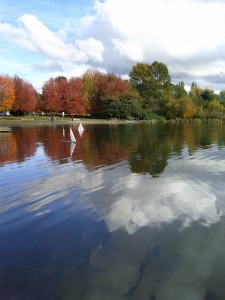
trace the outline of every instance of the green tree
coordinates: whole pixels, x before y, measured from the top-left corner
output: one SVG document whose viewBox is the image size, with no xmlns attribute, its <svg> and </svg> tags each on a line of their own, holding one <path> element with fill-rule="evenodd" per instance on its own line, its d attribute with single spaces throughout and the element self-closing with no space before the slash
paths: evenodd
<svg viewBox="0 0 225 300">
<path fill-rule="evenodd" d="M 222 90 L 219 94 L 218 98 L 219 102 L 223 104 L 224 106 L 225 104 L 225 90 Z"/>
<path fill-rule="evenodd" d="M 210 101 L 217 100 L 218 98 L 218 97 L 213 90 L 206 88 L 207 89 L 203 89 L 201 93 L 201 97 L 203 101 L 203 102 L 205 105 L 209 103 Z"/>
<path fill-rule="evenodd" d="M 208 109 L 208 116 L 213 117 L 221 117 L 223 114 L 225 109 L 223 104 L 221 104 L 218 100 L 214 100 L 209 102 L 207 107 Z"/>
<path fill-rule="evenodd" d="M 105 117 L 114 117 L 122 119 L 128 119 L 131 117 L 136 117 L 140 116 L 141 112 L 140 97 L 137 93 L 131 92 L 123 92 L 125 93 L 117 94 L 112 96 L 108 96 L 104 99 L 103 104 L 102 116 Z"/>
<path fill-rule="evenodd" d="M 201 96 L 202 92 L 202 89 L 197 86 L 197 83 L 193 82 L 192 81 L 191 88 L 188 95 L 190 96 L 193 101 L 197 106 L 202 108 L 204 104 L 203 100 Z"/>
<path fill-rule="evenodd" d="M 144 100 L 144 108 L 150 108 L 154 111 L 159 111 L 159 101 L 163 98 L 168 97 L 171 93 L 171 79 L 166 65 L 162 63 L 155 61 L 151 65 L 144 63 L 139 63 L 133 67 L 129 75 L 131 83 L 136 89 Z"/>
<path fill-rule="evenodd" d="M 185 96 L 187 96 L 187 91 L 185 90 L 185 86 L 183 81 L 182 81 L 177 84 L 172 84 L 172 94 L 175 99 L 179 99 Z"/>
</svg>

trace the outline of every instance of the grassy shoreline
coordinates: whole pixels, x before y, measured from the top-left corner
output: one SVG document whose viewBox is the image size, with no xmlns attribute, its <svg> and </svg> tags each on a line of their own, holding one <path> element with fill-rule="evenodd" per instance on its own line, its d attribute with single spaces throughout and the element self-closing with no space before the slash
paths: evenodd
<svg viewBox="0 0 225 300">
<path fill-rule="evenodd" d="M 11 116 L 9 117 L 4 117 L 4 119 L 0 119 L 0 126 L 4 126 L 5 125 L 9 126 L 18 125 L 24 125 L 37 124 L 35 125 L 42 124 L 71 124 L 77 124 L 81 123 L 86 124 L 84 123 L 91 124 L 107 124 L 124 123 L 128 123 L 132 121 L 124 120 L 112 120 L 100 119 L 78 118 L 74 118 L 73 120 L 70 118 L 65 117 L 63 118 L 59 117 L 55 117 L 53 122 L 49 116 L 25 116 L 19 117 Z"/>
<path fill-rule="evenodd" d="M 112 119 L 113 120 L 106 119 L 102 119 L 80 118 L 75 118 L 65 117 L 63 118 L 59 116 L 55 117 L 53 122 L 50 116 L 11 116 L 7 116 L 0 120 L 0 127 L 9 126 L 28 125 L 32 124 L 37 125 L 41 125 L 64 124 L 77 124 L 81 123 L 86 124 L 115 124 L 138 123 L 148 123 L 153 124 L 157 123 L 180 124 L 200 125 L 204 125 L 225 124 L 225 119 L 216 119 L 218 118 L 212 119 L 186 119 L 166 120 L 162 121 L 150 120 L 130 120 Z"/>
</svg>

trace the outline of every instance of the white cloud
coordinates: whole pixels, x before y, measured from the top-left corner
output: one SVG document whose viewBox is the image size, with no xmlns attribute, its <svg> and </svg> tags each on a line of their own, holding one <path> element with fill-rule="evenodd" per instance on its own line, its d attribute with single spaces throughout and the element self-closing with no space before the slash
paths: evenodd
<svg viewBox="0 0 225 300">
<path fill-rule="evenodd" d="M 0 35 L 28 51 L 35 51 L 46 59 L 54 60 L 58 64 L 65 63 L 87 65 L 88 67 L 99 68 L 122 75 L 128 74 L 135 63 L 141 61 L 150 63 L 155 60 L 165 63 L 168 67 L 173 81 L 186 80 L 188 85 L 192 81 L 200 82 L 206 86 L 217 90 L 223 88 L 220 76 L 224 73 L 225 57 L 225 36 L 223 30 L 225 26 L 225 1 L 170 0 L 141 0 L 137 1 L 119 0 L 105 0 L 104 2 L 94 1 L 92 14 L 82 16 L 80 22 L 76 21 L 77 26 L 72 26 L 69 19 L 65 19 L 64 26 L 56 31 L 51 30 L 39 19 L 34 15 L 25 14 L 20 17 L 18 26 L 14 27 L 11 23 L 0 23 Z M 215 78 L 220 79 L 218 83 Z"/>
<path fill-rule="evenodd" d="M 19 19 L 19 20 L 24 30 L 27 35 L 27 37 L 31 42 L 34 48 L 41 52 L 43 54 L 52 59 L 59 60 L 57 59 L 64 60 L 78 61 L 85 62 L 87 59 L 86 54 L 76 49 L 71 43 L 67 44 L 65 43 L 38 20 L 35 16 L 29 15 L 25 15 Z"/>
<path fill-rule="evenodd" d="M 125 56 L 132 61 L 143 61 L 144 58 L 143 53 L 142 47 L 138 44 L 131 41 L 121 41 L 117 39 L 112 39 L 112 42 L 114 46 L 116 51 L 117 51 L 123 56 Z"/>
<path fill-rule="evenodd" d="M 98 62 L 102 60 L 102 52 L 105 50 L 101 42 L 92 38 L 84 40 L 76 40 L 75 44 L 69 43 L 64 42 L 57 34 L 51 31 L 40 21 L 36 17 L 32 15 L 23 15 L 19 20 L 20 28 L 14 28 L 9 24 L 0 24 L 0 31 L 8 38 L 14 42 L 21 47 L 31 50 L 39 52 L 47 57 L 51 59 L 65 61 L 84 63 L 89 60 L 98 61 Z"/>
<path fill-rule="evenodd" d="M 104 49 L 103 44 L 98 40 L 91 38 L 89 38 L 85 40 L 76 40 L 76 44 L 77 48 L 84 52 L 89 58 L 95 60 L 93 61 L 101 62 L 103 61 L 103 57 L 102 56 Z"/>
<path fill-rule="evenodd" d="M 33 47 L 28 38 L 27 37 L 27 36 L 23 29 L 19 28 L 15 28 L 9 24 L 5 23 L 0 23 L 0 35 L 1 35 L 13 42 L 17 45 L 21 47 L 25 48 L 29 50 L 35 51 L 35 47 Z"/>
<path fill-rule="evenodd" d="M 96 2 L 96 16 L 86 16 L 83 20 L 83 33 L 86 37 L 89 34 L 94 37 L 101 39 L 105 46 L 105 59 L 104 64 L 107 70 L 109 68 L 116 72 L 123 74 L 130 71 L 133 64 L 138 61 L 149 62 L 156 60 L 166 63 L 173 78 L 178 73 L 184 73 L 186 78 L 190 81 L 200 80 L 213 89 L 216 85 L 210 81 L 209 75 L 219 75 L 223 71 L 224 59 L 225 37 L 223 30 L 225 26 L 225 3 L 221 1 L 167 0 L 141 0 L 137 2 L 125 0 L 106 0 L 104 3 Z M 205 81 L 201 79 L 206 77 Z"/>
</svg>

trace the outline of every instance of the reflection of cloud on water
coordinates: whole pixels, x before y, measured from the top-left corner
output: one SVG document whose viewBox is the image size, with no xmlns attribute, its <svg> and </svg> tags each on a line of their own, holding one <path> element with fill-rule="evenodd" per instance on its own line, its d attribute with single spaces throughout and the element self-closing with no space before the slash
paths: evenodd
<svg viewBox="0 0 225 300">
<path fill-rule="evenodd" d="M 49 176 L 41 181 L 33 183 L 35 192 L 29 194 L 27 201 L 30 202 L 29 209 L 31 211 L 45 209 L 44 206 L 58 199 L 64 199 L 71 203 L 75 198 L 80 202 L 80 207 L 92 207 L 105 221 L 110 232 L 124 227 L 131 234 L 141 227 L 148 226 L 158 227 L 163 223 L 170 223 L 177 219 L 182 221 L 183 226 L 187 226 L 193 221 L 197 221 L 205 225 L 209 225 L 218 221 L 220 217 L 224 212 L 223 202 L 221 200 L 225 192 L 222 181 L 224 170 L 222 161 L 216 159 L 215 153 L 213 157 L 204 157 L 204 153 L 196 154 L 198 158 L 171 159 L 165 172 L 160 177 L 154 178 L 144 175 L 138 175 L 130 173 L 126 165 L 122 164 L 115 165 L 113 169 L 99 169 L 93 172 L 88 172 L 83 168 L 81 164 L 73 165 L 72 169 L 65 169 L 65 167 L 58 167 L 58 170 L 52 169 L 49 170 Z"/>
<path fill-rule="evenodd" d="M 32 183 L 27 184 L 26 189 L 30 192 L 25 196 L 25 201 L 29 203 L 27 210 L 31 211 L 37 211 L 36 216 L 44 214 L 44 211 L 48 212 L 54 209 L 54 201 L 62 201 L 62 203 L 70 204 L 70 205 L 75 203 L 75 201 L 80 200 L 80 194 L 84 192 L 86 189 L 90 192 L 94 192 L 101 188 L 102 182 L 102 173 L 97 171 L 95 172 L 94 176 L 83 168 L 81 164 L 76 164 L 70 169 L 65 169 L 65 166 L 54 168 L 48 168 L 48 176 L 41 179 L 37 181 L 32 181 Z M 46 205 L 50 205 L 48 210 L 44 210 Z"/>
<path fill-rule="evenodd" d="M 96 210 L 98 211 L 106 222 L 110 232 L 124 227 L 131 234 L 143 226 L 158 226 L 163 223 L 170 223 L 176 219 L 180 219 L 185 227 L 193 221 L 197 221 L 205 225 L 209 225 L 218 221 L 222 213 L 224 213 L 224 206 L 221 200 L 225 192 L 222 181 L 224 177 L 222 176 L 221 172 L 225 172 L 222 162 L 213 159 L 199 160 L 192 159 L 180 160 L 171 160 L 166 172 L 159 177 L 154 179 L 145 175 L 125 174 L 123 170 L 119 171 L 117 170 L 113 177 L 107 180 L 113 183 L 110 188 L 110 201 L 107 201 L 108 205 L 106 210 L 105 205 L 106 199 L 102 197 L 102 201 L 98 199 L 91 201 Z M 106 186 L 107 179 L 105 174 L 104 178 Z M 220 175 L 217 178 L 216 174 Z"/>
<path fill-rule="evenodd" d="M 110 212 L 106 215 L 104 217 L 111 231 L 116 230 L 121 227 L 125 227 L 128 232 L 131 233 L 135 232 L 138 228 L 149 225 L 153 226 L 157 226 L 164 222 L 169 223 L 179 218 L 186 222 L 190 219 L 196 221 L 202 219 L 207 224 L 213 223 L 218 220 L 218 216 L 216 206 L 216 197 L 208 186 L 204 184 L 200 186 L 190 181 L 184 182 L 175 176 L 168 179 L 161 178 L 157 184 L 156 184 L 145 177 L 136 178 L 140 181 L 137 189 L 124 187 L 125 193 L 120 197 L 110 206 Z"/>
<path fill-rule="evenodd" d="M 59 211 L 68 206 L 75 211 L 91 208 L 96 211 L 98 216 L 105 221 L 111 234 L 106 246 L 100 243 L 91 254 L 89 263 L 91 272 L 87 274 L 88 279 L 88 289 L 83 300 L 94 299 L 115 299 L 122 300 L 130 291 L 130 299 L 151 299 L 149 295 L 157 295 L 156 299 L 162 300 L 167 299 L 203 300 L 207 288 L 222 287 L 225 267 L 224 255 L 223 251 L 225 244 L 223 223 L 218 222 L 221 216 L 225 214 L 224 201 L 225 189 L 223 182 L 225 173 L 223 159 L 217 159 L 216 154 L 208 151 L 195 154 L 194 158 L 171 158 L 165 171 L 160 177 L 154 178 L 148 175 L 137 175 L 131 173 L 125 162 L 112 166 L 89 172 L 80 164 L 59 165 L 55 164 L 51 165 L 47 175 L 26 185 L 26 193 L 27 209 L 39 216 L 57 209 L 57 204 L 60 200 Z M 76 296 L 76 285 L 71 285 L 68 299 L 72 299 L 73 291 Z M 186 228 L 182 231 L 176 230 L 180 224 Z M 200 224 L 211 225 L 209 228 Z"/>
<path fill-rule="evenodd" d="M 92 203 L 105 220 L 111 233 L 113 251 L 106 251 L 102 247 L 92 254 L 91 264 L 98 268 L 99 272 L 95 272 L 91 278 L 89 292 L 85 299 L 96 299 L 99 295 L 103 299 L 153 299 L 166 300 L 182 299 L 187 300 L 224 299 L 224 289 L 225 263 L 223 250 L 225 245 L 223 222 L 217 222 L 225 212 L 223 201 L 225 193 L 223 182 L 225 172 L 222 161 L 217 161 L 209 158 L 199 157 L 199 159 L 171 159 L 165 172 L 158 179 L 142 175 L 126 174 L 123 168 L 117 168 L 117 174 L 109 178 L 104 177 L 105 182 L 112 182 L 110 200 L 94 198 Z M 182 231 L 176 230 L 180 223 L 186 228 Z M 161 224 L 168 225 L 161 228 Z M 104 202 L 108 202 L 107 208 Z M 177 218 L 181 222 L 176 222 Z"/>
</svg>

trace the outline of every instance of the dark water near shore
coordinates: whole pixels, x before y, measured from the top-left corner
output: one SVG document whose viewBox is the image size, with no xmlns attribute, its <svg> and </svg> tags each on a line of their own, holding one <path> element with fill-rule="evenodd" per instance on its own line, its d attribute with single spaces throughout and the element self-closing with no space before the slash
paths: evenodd
<svg viewBox="0 0 225 300">
<path fill-rule="evenodd" d="M 85 131 L 80 135 L 77 129 L 79 125 L 72 125 L 77 142 L 74 148 L 69 141 L 69 125 L 13 126 L 11 133 L 0 133 L 0 299 L 30 299 L 120 300 L 124 299 L 135 300 L 225 300 L 225 294 L 225 137 L 225 126 L 155 125 L 129 123 L 131 124 L 84 125 Z"/>
</svg>

